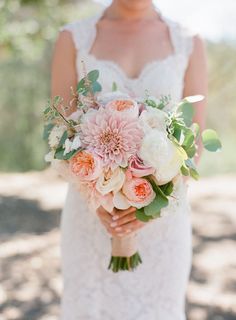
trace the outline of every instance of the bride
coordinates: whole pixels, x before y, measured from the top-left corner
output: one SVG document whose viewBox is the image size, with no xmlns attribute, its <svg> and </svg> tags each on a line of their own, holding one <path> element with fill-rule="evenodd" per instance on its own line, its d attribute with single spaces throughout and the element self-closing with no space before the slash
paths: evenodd
<svg viewBox="0 0 236 320">
<path fill-rule="evenodd" d="M 190 209 L 186 194 L 187 190 L 185 182 L 180 180 L 178 185 L 177 198 L 173 200 L 168 208 L 163 210 L 163 217 L 146 224 L 137 220 L 133 209 L 122 211 L 114 210 L 111 215 L 101 207 L 95 212 L 89 212 L 86 204 L 75 189 L 69 184 L 61 221 L 61 237 L 62 271 L 64 284 L 61 308 L 61 320 L 185 320 L 185 297 L 191 265 L 191 232 Z M 175 102 L 186 96 L 197 94 L 207 95 L 207 76 L 205 51 L 203 42 L 199 36 L 193 34 L 181 25 L 163 16 L 154 6 L 151 0 L 114 0 L 105 10 L 87 19 L 67 23 L 60 28 L 53 55 L 52 67 L 51 96 L 61 95 L 67 103 L 70 99 L 70 86 L 76 87 L 78 80 L 83 74 L 84 64 L 87 70 L 96 69 L 100 70 L 100 82 L 105 93 L 111 91 L 111 86 L 114 81 L 119 90 L 138 96 L 144 95 L 146 88 L 152 96 L 170 95 Z M 144 262 L 133 272 L 122 272 L 115 274 L 107 269 L 110 255 L 112 234 L 122 236 L 138 230 L 139 250 Z M 205 101 L 196 103 L 195 121 L 202 127 L 204 122 Z M 67 116 L 76 109 L 73 105 Z"/>
</svg>

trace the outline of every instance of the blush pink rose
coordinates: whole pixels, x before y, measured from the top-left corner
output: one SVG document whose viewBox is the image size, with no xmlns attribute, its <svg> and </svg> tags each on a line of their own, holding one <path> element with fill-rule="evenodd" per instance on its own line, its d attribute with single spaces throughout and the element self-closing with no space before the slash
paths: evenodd
<svg viewBox="0 0 236 320">
<path fill-rule="evenodd" d="M 77 153 L 76 153 L 69 161 L 70 168 L 72 172 L 82 180 L 89 180 L 89 181 L 97 179 L 102 172 L 102 168 L 101 161 L 98 157 L 93 155 L 93 154 L 86 151 L 81 151 Z"/>
<path fill-rule="evenodd" d="M 142 177 L 150 175 L 154 173 L 155 171 L 155 169 L 153 167 L 145 165 L 141 159 L 137 156 L 131 156 L 129 159 L 129 161 L 128 168 L 130 172 L 131 172 L 134 177 Z"/>
<path fill-rule="evenodd" d="M 151 184 L 145 179 L 143 178 L 138 178 L 134 177 L 126 179 L 121 191 L 114 194 L 114 198 L 113 200 L 114 206 L 118 209 L 126 209 L 130 207 L 131 206 L 135 207 L 139 209 L 148 205 L 153 201 L 156 195 L 152 188 Z"/>
</svg>

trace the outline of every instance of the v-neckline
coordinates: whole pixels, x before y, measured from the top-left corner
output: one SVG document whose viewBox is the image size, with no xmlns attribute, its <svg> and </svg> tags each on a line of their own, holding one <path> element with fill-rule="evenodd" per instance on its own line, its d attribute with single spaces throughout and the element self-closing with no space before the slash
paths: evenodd
<svg viewBox="0 0 236 320">
<path fill-rule="evenodd" d="M 164 58 L 154 59 L 144 64 L 139 73 L 136 77 L 130 77 L 122 67 L 115 61 L 110 59 L 106 59 L 98 58 L 92 53 L 90 51 L 96 39 L 97 33 L 97 25 L 100 20 L 104 14 L 105 9 L 101 10 L 97 15 L 93 16 L 92 22 L 93 24 L 92 26 L 93 30 L 92 35 L 89 46 L 86 51 L 86 55 L 98 63 L 103 63 L 111 67 L 127 82 L 134 83 L 142 79 L 144 75 L 148 73 L 149 70 L 158 65 L 165 64 L 174 58 L 177 54 L 174 36 L 173 35 L 173 31 L 172 26 L 168 18 L 165 17 L 160 11 L 155 8 L 159 15 L 162 21 L 165 22 L 168 28 L 169 35 L 171 44 L 173 48 L 173 52 L 169 54 Z"/>
</svg>

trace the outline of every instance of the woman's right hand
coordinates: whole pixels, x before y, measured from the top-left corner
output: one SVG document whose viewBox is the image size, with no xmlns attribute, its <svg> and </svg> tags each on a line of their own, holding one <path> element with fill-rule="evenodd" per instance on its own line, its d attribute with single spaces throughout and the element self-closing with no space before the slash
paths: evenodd
<svg viewBox="0 0 236 320">
<path fill-rule="evenodd" d="M 136 220 L 135 214 L 136 208 L 132 207 L 126 210 L 119 210 L 115 209 L 110 213 L 107 211 L 101 206 L 96 210 L 96 212 L 101 222 L 104 226 L 109 234 L 113 236 L 116 236 L 121 237 L 126 235 L 133 231 L 134 230 L 128 230 L 130 229 L 124 231 L 123 228 L 119 227 L 120 226 L 116 227 L 113 226 L 116 220 L 115 221 L 113 217 L 118 215 L 122 215 L 122 219 L 125 220 L 125 223 L 130 223 Z"/>
</svg>

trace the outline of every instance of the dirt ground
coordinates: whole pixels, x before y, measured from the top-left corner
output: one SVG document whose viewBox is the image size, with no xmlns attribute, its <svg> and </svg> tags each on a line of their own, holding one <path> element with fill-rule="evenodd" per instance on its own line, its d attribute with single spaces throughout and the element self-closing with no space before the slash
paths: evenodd
<svg viewBox="0 0 236 320">
<path fill-rule="evenodd" d="M 0 174 L 0 259 L 1 263 L 0 272 L 0 320 L 58 320 L 60 297 L 62 286 L 60 271 L 60 256 L 59 247 L 60 235 L 59 231 L 60 213 L 64 201 L 67 185 L 50 170 L 46 170 L 42 172 L 31 172 L 23 174 Z M 236 320 L 236 176 L 220 176 L 212 178 L 203 178 L 198 182 L 191 182 L 189 189 L 189 194 L 192 206 L 193 240 L 194 259 L 187 297 L 187 308 L 188 320 Z"/>
</svg>

